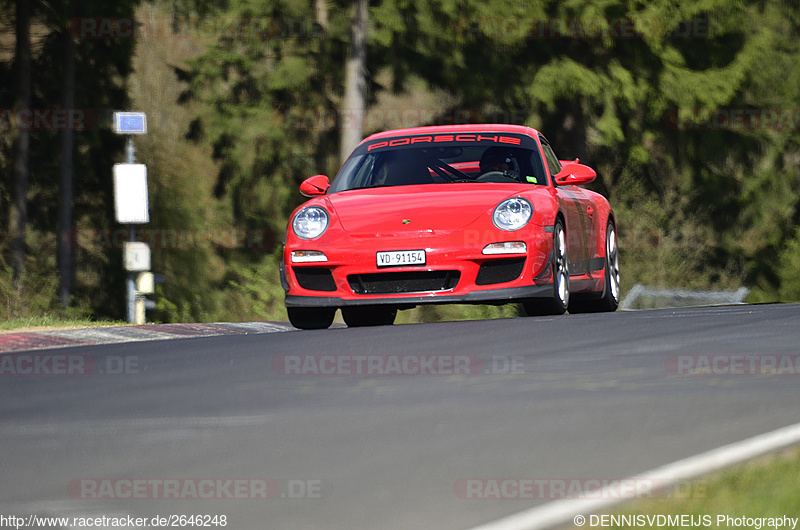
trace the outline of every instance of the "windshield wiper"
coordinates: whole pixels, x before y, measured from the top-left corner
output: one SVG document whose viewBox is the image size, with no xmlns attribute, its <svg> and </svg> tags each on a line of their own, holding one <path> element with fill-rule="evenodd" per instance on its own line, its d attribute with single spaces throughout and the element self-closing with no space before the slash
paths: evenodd
<svg viewBox="0 0 800 530">
<path fill-rule="evenodd" d="M 391 187 L 396 187 L 396 185 L 392 185 L 380 184 L 381 185 L 377 185 L 363 186 L 357 187 L 347 188 L 347 190 L 342 190 L 345 191 L 357 190 L 366 189 L 378 188 Z"/>
</svg>

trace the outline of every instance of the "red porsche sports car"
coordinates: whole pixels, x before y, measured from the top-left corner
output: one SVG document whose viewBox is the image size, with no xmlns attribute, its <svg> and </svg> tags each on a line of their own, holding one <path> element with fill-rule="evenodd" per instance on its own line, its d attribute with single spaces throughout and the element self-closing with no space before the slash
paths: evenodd
<svg viewBox="0 0 800 530">
<path fill-rule="evenodd" d="M 314 176 L 301 183 L 300 192 L 313 198 L 291 213 L 280 276 L 286 293 L 285 303 L 291 323 L 301 329 L 327 328 L 339 307 L 347 326 L 392 325 L 398 309 L 438 303 L 502 304 L 519 301 L 528 315 L 555 314 L 617 310 L 620 294 L 620 276 L 615 218 L 605 197 L 580 187 L 596 179 L 596 171 L 575 161 L 559 160 L 542 134 L 528 127 L 508 125 L 463 125 L 424 127 L 376 133 L 360 143 L 331 183 L 325 175 Z"/>
</svg>

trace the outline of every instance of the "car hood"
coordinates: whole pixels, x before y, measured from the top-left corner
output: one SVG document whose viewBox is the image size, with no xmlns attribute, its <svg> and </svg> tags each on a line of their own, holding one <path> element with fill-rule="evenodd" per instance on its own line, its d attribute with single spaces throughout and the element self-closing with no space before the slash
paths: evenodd
<svg viewBox="0 0 800 530">
<path fill-rule="evenodd" d="M 453 184 L 430 184 L 354 190 L 339 192 L 325 197 L 344 229 L 354 235 L 373 235 L 385 233 L 401 233 L 458 230 L 467 227 L 482 215 L 486 214 L 505 198 L 521 194 L 526 189 L 517 185 L 482 183 L 457 183 Z"/>
</svg>

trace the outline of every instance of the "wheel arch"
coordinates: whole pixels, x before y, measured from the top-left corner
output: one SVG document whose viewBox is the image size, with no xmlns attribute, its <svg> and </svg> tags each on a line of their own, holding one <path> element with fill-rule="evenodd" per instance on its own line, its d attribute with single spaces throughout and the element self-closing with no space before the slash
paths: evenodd
<svg viewBox="0 0 800 530">
<path fill-rule="evenodd" d="M 615 230 L 617 229 L 617 225 L 616 218 L 613 211 L 608 203 L 598 204 L 598 212 L 596 212 L 597 225 L 594 234 L 594 239 L 592 243 L 592 250 L 591 257 L 596 258 L 605 257 L 606 235 L 609 221 L 613 223 Z"/>
<path fill-rule="evenodd" d="M 567 227 L 566 216 L 561 208 L 559 208 L 556 212 L 555 219 L 554 217 L 553 223 L 553 227 L 557 221 L 560 220 L 566 232 Z"/>
</svg>

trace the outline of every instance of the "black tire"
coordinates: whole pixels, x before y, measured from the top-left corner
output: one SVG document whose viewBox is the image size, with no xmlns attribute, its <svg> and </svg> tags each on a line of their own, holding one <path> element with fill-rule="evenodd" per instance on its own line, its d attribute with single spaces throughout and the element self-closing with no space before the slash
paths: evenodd
<svg viewBox="0 0 800 530">
<path fill-rule="evenodd" d="M 617 310 L 620 300 L 620 276 L 618 242 L 615 226 L 610 218 L 607 227 L 606 236 L 604 288 L 598 299 L 580 299 L 574 298 L 569 305 L 569 312 L 574 313 L 612 312 Z"/>
<path fill-rule="evenodd" d="M 303 330 L 322 329 L 326 329 L 332 324 L 335 314 L 336 308 L 306 308 L 288 307 L 287 311 L 290 323 L 295 327 Z"/>
<path fill-rule="evenodd" d="M 551 298 L 543 299 L 531 299 L 523 301 L 524 312 L 529 316 L 552 315 L 560 315 L 565 313 L 570 302 L 569 269 L 569 264 L 565 231 L 561 219 L 557 219 L 554 226 L 553 237 L 553 248 L 551 261 L 553 280 L 553 294 Z"/>
<path fill-rule="evenodd" d="M 372 306 L 355 306 L 342 308 L 342 317 L 348 327 L 380 326 L 393 324 L 397 313 L 397 308 L 392 307 Z"/>
</svg>

